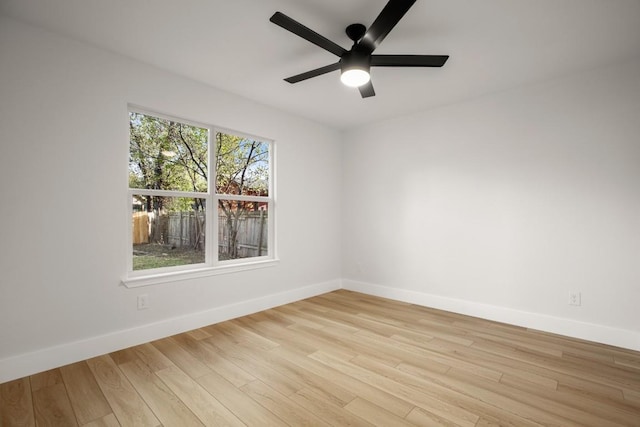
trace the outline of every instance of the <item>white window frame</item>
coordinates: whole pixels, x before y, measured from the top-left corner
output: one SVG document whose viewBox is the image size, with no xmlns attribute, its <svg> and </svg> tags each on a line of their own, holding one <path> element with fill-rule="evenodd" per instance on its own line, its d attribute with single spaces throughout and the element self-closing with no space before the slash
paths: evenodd
<svg viewBox="0 0 640 427">
<path fill-rule="evenodd" d="M 270 139 L 181 118 L 177 116 L 161 113 L 133 105 L 128 105 L 127 116 L 132 112 L 174 121 L 208 130 L 208 173 L 207 192 L 138 189 L 128 188 L 127 195 L 128 226 L 127 241 L 127 273 L 120 283 L 130 288 L 243 271 L 274 266 L 278 263 L 276 248 L 275 187 L 275 142 Z M 203 263 L 133 271 L 133 225 L 131 219 L 133 209 L 131 201 L 135 195 L 200 198 L 205 199 L 207 208 L 205 212 L 205 262 Z M 218 132 L 269 144 L 269 171 L 268 196 L 255 196 L 224 194 L 218 194 L 216 190 L 215 137 Z M 262 256 L 218 261 L 218 200 L 253 201 L 267 203 L 267 254 Z"/>
</svg>

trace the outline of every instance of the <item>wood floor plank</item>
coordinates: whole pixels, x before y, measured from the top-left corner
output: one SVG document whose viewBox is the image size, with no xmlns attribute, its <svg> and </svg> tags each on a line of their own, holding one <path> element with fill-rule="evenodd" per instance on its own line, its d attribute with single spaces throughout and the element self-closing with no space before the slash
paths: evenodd
<svg viewBox="0 0 640 427">
<path fill-rule="evenodd" d="M 78 426 L 77 421 L 63 383 L 56 384 L 43 387 L 33 392 L 33 399 L 36 424 L 39 427 L 57 426 L 66 427 Z"/>
<path fill-rule="evenodd" d="M 383 375 L 377 375 L 373 372 L 354 364 L 336 359 L 319 351 L 311 356 L 314 359 L 319 361 L 352 377 L 356 378 L 377 388 L 386 391 L 395 396 L 405 400 L 414 406 L 418 406 L 461 425 L 468 426 L 474 426 L 479 417 L 471 412 L 460 407 L 456 407 L 433 396 L 425 393 L 417 389 L 395 381 Z M 385 365 L 379 364 L 377 369 L 384 369 Z"/>
<path fill-rule="evenodd" d="M 153 372 L 155 372 L 173 366 L 173 362 L 165 355 L 150 343 L 146 343 L 146 344 L 135 346 L 125 350 L 136 356 L 129 361 L 133 361 L 136 359 L 141 361 Z"/>
<path fill-rule="evenodd" d="M 547 357 L 543 355 L 514 348 L 506 343 L 490 342 L 476 342 L 471 346 L 487 353 L 492 353 L 499 356 L 507 358 L 521 366 L 527 366 L 532 369 L 544 371 L 554 376 L 560 380 L 564 377 L 577 377 L 598 384 L 614 387 L 632 387 L 640 389 L 640 377 L 632 376 L 627 377 L 619 371 L 614 371 L 601 364 L 595 364 L 591 369 L 585 364 L 581 363 L 577 365 L 564 358 Z M 610 372 L 612 376 L 608 376 Z"/>
<path fill-rule="evenodd" d="M 445 388 L 438 393 L 445 396 L 451 391 L 455 393 L 453 399 L 460 399 L 472 410 L 485 418 L 512 421 L 513 425 L 518 425 L 520 419 L 543 425 L 576 426 L 580 424 L 545 411 L 540 411 L 523 402 L 520 394 L 515 393 L 507 388 L 500 387 L 498 383 L 488 382 L 483 378 L 467 373 L 455 373 L 451 371 L 443 375 L 414 366 L 402 365 L 397 368 L 418 378 L 422 377 L 436 385 Z M 473 400 L 464 400 L 465 397 Z M 478 386 L 480 382 L 484 386 Z M 410 376 L 408 381 L 412 381 Z"/>
<path fill-rule="evenodd" d="M 208 337 L 207 342 L 220 337 L 220 334 L 223 334 L 229 342 L 239 346 L 245 347 L 250 350 L 261 351 L 267 351 L 278 346 L 279 344 L 264 337 L 248 329 L 241 326 L 236 322 L 232 321 L 220 323 L 209 329 L 207 331 L 210 335 L 212 330 L 215 331 L 215 335 Z"/>
<path fill-rule="evenodd" d="M 77 425 L 96 427 L 182 425 L 281 426 L 305 425 L 364 426 L 381 425 L 563 427 L 640 427 L 640 352 L 624 349 L 343 290 L 337 291 L 190 331 L 0 385 L 0 427 L 44 425 Z"/>
<path fill-rule="evenodd" d="M 622 348 L 605 345 L 598 343 L 560 335 L 548 332 L 536 330 L 526 329 L 525 337 L 534 336 L 539 339 L 543 339 L 547 342 L 556 344 L 568 352 L 589 355 L 589 358 L 599 359 L 603 357 L 607 359 L 618 356 L 640 358 L 639 352 Z"/>
<path fill-rule="evenodd" d="M 261 312 L 255 313 L 239 319 L 245 319 L 251 320 L 252 323 L 267 323 L 278 326 L 282 327 L 286 327 L 292 325 L 292 323 L 278 314 L 272 310 L 269 310 Z M 234 319 L 234 321 L 240 320 L 238 319 Z"/>
<path fill-rule="evenodd" d="M 191 337 L 184 335 L 173 337 L 180 346 L 206 365 L 210 370 L 217 373 L 235 385 L 240 386 L 256 379 L 254 376 L 239 366 L 226 359 L 215 347 L 204 340 L 200 341 L 193 340 Z"/>
<path fill-rule="evenodd" d="M 300 315 L 300 312 L 294 308 L 290 306 L 283 306 L 281 307 L 276 307 L 274 311 L 281 314 L 285 318 L 289 320 L 293 324 L 300 326 L 304 326 L 311 329 L 322 329 L 325 325 L 321 322 L 319 322 L 315 319 L 310 318 L 306 316 Z"/>
<path fill-rule="evenodd" d="M 322 394 L 324 399 L 336 405 L 342 407 L 358 396 L 364 397 L 368 400 L 374 403 L 384 407 L 389 411 L 399 416 L 404 416 L 410 411 L 413 405 L 386 392 L 378 389 L 341 372 L 334 370 L 322 363 L 305 356 L 300 357 L 296 357 L 295 352 L 283 353 L 289 362 L 297 365 L 321 377 L 326 378 L 328 382 L 337 385 L 333 388 L 319 385 L 312 386 L 316 394 Z M 284 348 L 273 349 L 272 352 L 285 352 Z"/>
<path fill-rule="evenodd" d="M 597 418 L 604 408 L 609 409 L 607 417 L 607 420 L 622 425 L 633 425 L 634 422 L 640 422 L 640 412 L 635 408 L 620 402 L 613 402 L 608 399 L 601 399 L 569 392 L 565 389 L 561 389 L 550 392 L 549 390 L 534 383 L 526 382 L 519 378 L 515 378 L 508 376 L 503 376 L 500 382 L 513 388 L 527 393 L 531 395 L 540 395 L 549 397 L 557 404 L 565 405 L 564 407 L 576 409 L 584 413 L 586 417 L 593 418 Z"/>
<path fill-rule="evenodd" d="M 287 424 L 266 408 L 258 403 L 215 372 L 196 379 L 197 382 L 240 419 L 248 426 L 286 426 Z"/>
<path fill-rule="evenodd" d="M 65 366 L 60 369 L 62 377 L 66 386 L 70 401 L 73 408 L 79 424 L 82 425 L 106 416 L 112 412 L 111 408 L 105 398 L 88 366 L 85 362 L 79 362 L 77 363 Z"/>
<path fill-rule="evenodd" d="M 472 344 L 473 340 L 469 338 L 468 334 L 464 331 L 462 329 L 450 327 L 446 328 L 424 319 L 419 319 L 417 323 L 401 323 L 398 327 L 416 332 L 417 331 L 428 330 L 430 336 L 444 340 L 467 346 Z"/>
<path fill-rule="evenodd" d="M 448 375 L 435 372 L 423 366 L 419 367 L 403 364 L 398 366 L 397 370 L 408 375 L 403 376 L 396 372 L 390 373 L 402 383 L 413 386 L 426 392 L 434 393 L 442 399 L 452 404 L 468 410 L 483 419 L 504 425 L 523 426 L 536 426 L 541 424 L 524 417 L 510 407 L 501 405 L 489 396 L 481 394 L 484 390 L 473 392 L 465 388 Z M 437 415 L 429 412 L 430 416 Z"/>
<path fill-rule="evenodd" d="M 30 381 L 27 377 L 0 384 L 0 426 L 24 426 L 26 427 L 35 426 L 35 419 L 33 409 L 32 395 Z"/>
<path fill-rule="evenodd" d="M 357 396 L 363 397 L 369 401 L 374 403 L 403 418 L 414 406 L 414 405 L 385 391 L 375 387 L 337 370 L 333 369 L 325 364 L 305 356 L 303 357 L 295 358 L 290 355 L 286 356 L 290 362 L 298 365 L 317 375 L 322 376 L 344 389 L 348 390 Z M 337 394 L 337 390 L 332 391 L 323 389 L 325 398 L 336 404 L 343 406 L 348 402 L 344 399 L 353 400 Z M 274 352 L 280 352 L 285 350 L 279 348 L 271 351 Z"/>
<path fill-rule="evenodd" d="M 624 390 L 623 393 L 624 400 L 631 403 L 636 403 L 634 404 L 640 405 L 640 392 L 637 392 L 629 390 Z M 639 408 L 639 413 L 640 411 L 640 406 Z"/>
<path fill-rule="evenodd" d="M 574 390 L 581 394 L 590 395 L 595 397 L 608 398 L 615 400 L 623 399 L 624 395 L 621 388 L 598 383 L 591 380 L 588 380 L 574 376 L 566 375 L 558 375 L 558 389 L 562 389 L 564 388 Z"/>
<path fill-rule="evenodd" d="M 127 348 L 121 350 L 115 351 L 109 354 L 109 355 L 116 365 L 120 365 L 137 359 L 137 355 L 129 349 Z"/>
<path fill-rule="evenodd" d="M 489 401 L 484 401 L 455 388 L 455 384 L 447 381 L 449 375 L 436 372 L 424 367 L 411 369 L 407 364 L 402 364 L 395 368 L 390 368 L 379 364 L 365 356 L 360 356 L 350 361 L 355 365 L 370 371 L 378 373 L 386 378 L 395 382 L 400 385 L 417 389 L 423 394 L 432 398 L 431 407 L 422 406 L 416 399 L 415 403 L 430 414 L 444 420 L 458 424 L 475 420 L 481 415 L 491 419 L 499 419 L 516 424 L 524 424 L 519 417 L 504 411 Z M 466 418 L 461 420 L 452 419 L 451 413 L 467 414 Z M 467 372 L 463 375 L 472 375 Z M 478 377 L 485 381 L 484 377 Z M 436 402 L 441 402 L 440 406 Z"/>
<path fill-rule="evenodd" d="M 239 388 L 254 400 L 269 410 L 289 425 L 294 426 L 328 426 L 329 424 L 295 402 L 270 387 L 259 380 L 256 380 Z"/>
<path fill-rule="evenodd" d="M 264 324 L 254 325 L 254 329 L 267 336 L 273 341 L 278 343 L 282 346 L 285 345 L 290 348 L 294 348 L 307 354 L 310 354 L 320 349 L 347 360 L 357 355 L 357 353 L 346 349 L 340 348 L 332 341 L 327 341 L 295 328 L 295 325 L 283 326 L 273 323 L 269 324 Z"/>
<path fill-rule="evenodd" d="M 459 425 L 451 421 L 443 419 L 421 408 L 415 407 L 405 418 L 412 426 L 430 427 L 434 426 L 453 427 L 458 427 Z M 482 419 L 481 419 L 474 425 L 477 427 Z"/>
<path fill-rule="evenodd" d="M 90 422 L 80 426 L 83 427 L 119 427 L 122 425 L 118 421 L 116 417 L 113 413 L 111 413 L 103 417 Z"/>
<path fill-rule="evenodd" d="M 558 382 L 556 373 L 539 369 L 535 366 L 516 361 L 503 355 L 483 351 L 478 349 L 473 345 L 469 347 L 435 339 L 425 343 L 413 343 L 428 351 L 429 359 L 442 360 L 443 364 L 448 364 L 461 371 L 467 371 L 475 375 L 479 375 L 492 380 L 500 380 L 496 373 L 508 374 L 522 378 L 527 381 L 534 382 L 554 390 L 556 389 Z"/>
<path fill-rule="evenodd" d="M 322 337 L 324 340 L 332 342 L 334 346 L 339 346 L 348 350 L 352 353 L 356 355 L 364 353 L 369 354 L 373 357 L 377 358 L 379 362 L 393 367 L 402 361 L 405 354 L 399 355 L 397 351 L 384 351 L 385 349 L 378 346 L 382 343 L 386 343 L 386 339 L 378 339 L 383 337 L 368 331 L 358 331 L 355 333 L 345 333 L 343 330 L 327 327 L 315 332 L 314 337 Z"/>
<path fill-rule="evenodd" d="M 185 333 L 188 335 L 192 338 L 196 340 L 200 340 L 211 337 L 210 336 L 210 335 L 206 330 L 202 329 L 196 329 Z"/>
<path fill-rule="evenodd" d="M 327 394 L 323 391 L 318 390 L 311 387 L 306 387 L 289 398 L 305 408 L 316 414 L 321 414 L 322 419 L 330 425 L 338 427 L 345 426 L 353 426 L 370 427 L 374 425 L 348 411 L 342 406 L 338 405 L 332 400 L 327 398 Z"/>
<path fill-rule="evenodd" d="M 640 373 L 640 360 L 639 360 L 635 358 L 619 356 L 615 356 L 614 359 L 614 363 L 617 365 L 624 366 L 624 367 L 633 369 L 635 372 Z"/>
<path fill-rule="evenodd" d="M 316 324 L 341 329 L 345 332 L 350 333 L 357 332 L 359 329 L 334 320 L 329 316 L 327 316 L 327 310 L 317 313 L 316 307 L 309 308 L 307 301 L 301 301 L 290 305 L 279 307 L 283 309 L 287 308 L 291 312 L 296 314 L 300 318 L 306 319 Z"/>
<path fill-rule="evenodd" d="M 298 363 L 301 359 L 306 357 L 283 347 L 279 347 L 263 354 L 262 355 L 264 360 L 270 364 L 273 368 L 282 374 L 299 382 L 304 383 L 305 387 L 310 386 L 331 396 L 331 400 L 342 406 L 354 399 L 357 395 L 352 391 L 338 385 L 331 379 L 317 374 L 303 367 Z"/>
<path fill-rule="evenodd" d="M 347 311 L 342 309 L 342 307 L 331 308 L 329 312 L 331 317 L 347 325 L 360 330 L 366 330 L 377 333 L 380 335 L 389 336 L 407 330 L 398 326 L 390 325 L 386 323 L 378 322 L 358 315 L 358 313 L 352 314 Z M 434 338 L 429 334 L 425 327 L 422 331 L 430 338 Z"/>
<path fill-rule="evenodd" d="M 193 413 L 169 388 L 154 372 L 147 364 L 140 360 L 136 360 L 120 365 L 120 368 L 136 390 L 149 406 L 159 420 L 164 425 L 197 426 L 202 426 L 202 423 Z"/>
<path fill-rule="evenodd" d="M 152 342 L 153 345 L 177 366 L 191 377 L 196 378 L 208 374 L 212 370 L 208 367 L 199 359 L 180 346 L 172 337 L 163 339 Z"/>
<path fill-rule="evenodd" d="M 250 373 L 258 379 L 269 384 L 284 395 L 289 396 L 304 387 L 303 383 L 280 373 L 260 356 L 266 350 L 248 348 L 240 344 L 233 342 L 227 335 L 216 330 L 210 330 L 213 336 L 205 341 L 218 350 L 222 357 L 230 361 L 245 371 Z"/>
<path fill-rule="evenodd" d="M 31 385 L 32 393 L 46 387 L 64 383 L 59 369 L 53 369 L 30 376 Z"/>
<path fill-rule="evenodd" d="M 559 402 L 555 398 L 555 394 L 546 391 L 545 394 L 540 394 L 528 392 L 503 384 L 496 384 L 465 374 L 456 374 L 451 371 L 445 374 L 459 383 L 464 382 L 464 387 L 469 390 L 473 390 L 484 395 L 497 405 L 515 409 L 514 413 L 535 422 L 570 426 L 574 425 L 583 427 L 588 426 L 599 427 L 605 425 L 616 426 L 610 419 L 602 418 Z"/>
<path fill-rule="evenodd" d="M 162 380 L 172 391 L 198 418 L 205 426 L 244 426 L 241 420 L 232 413 L 193 379 L 177 367 L 170 367 L 156 373 Z"/>
<path fill-rule="evenodd" d="M 433 353 L 434 359 L 444 358 L 443 363 L 450 364 L 461 370 L 467 370 L 471 373 L 480 375 L 495 380 L 500 379 L 494 375 L 500 372 L 523 377 L 526 381 L 536 382 L 551 389 L 556 389 L 558 382 L 555 373 L 550 372 L 515 360 L 502 354 L 497 354 L 477 348 L 476 343 L 469 346 L 458 345 L 449 341 L 438 340 L 437 338 L 427 342 L 415 342 L 401 340 L 409 345 L 414 345 Z M 486 368 L 488 376 L 482 374 L 480 368 Z"/>
<path fill-rule="evenodd" d="M 380 342 L 380 338 L 371 333 L 366 334 L 358 332 L 358 339 L 367 340 L 372 346 L 381 345 L 379 351 L 394 352 L 397 354 L 402 354 L 402 361 L 408 363 L 421 363 L 426 357 L 435 362 L 442 368 L 448 367 L 448 369 L 455 368 L 481 376 L 489 380 L 498 382 L 503 373 L 492 367 L 485 367 L 477 362 L 469 361 L 459 357 L 450 357 L 447 353 L 450 351 L 434 351 L 436 348 L 440 350 L 450 348 L 458 349 L 460 346 L 452 342 L 434 339 L 423 345 L 417 345 L 402 339 L 398 340 L 394 339 Z"/>
<path fill-rule="evenodd" d="M 364 399 L 357 397 L 344 407 L 346 410 L 378 427 L 397 426 L 411 426 L 412 424 L 401 418 L 387 411 L 381 407 L 373 404 Z"/>
<path fill-rule="evenodd" d="M 610 364 L 598 362 L 591 360 L 585 360 L 572 355 L 566 355 L 562 358 L 562 362 L 558 369 L 563 369 L 567 371 L 572 370 L 575 372 L 575 368 L 579 366 L 580 371 L 585 370 L 589 371 L 594 377 L 598 377 L 599 381 L 612 384 L 612 382 L 623 387 L 640 392 L 640 369 L 636 369 L 627 365 L 611 363 Z"/>
<path fill-rule="evenodd" d="M 511 427 L 521 427 L 526 425 L 533 427 L 544 427 L 540 424 L 535 423 L 528 424 L 522 423 L 511 423 L 505 422 L 501 420 L 490 419 L 481 417 L 476 424 L 476 427 L 504 427 L 508 426 Z M 431 425 L 430 423 L 426 425 Z"/>
<path fill-rule="evenodd" d="M 136 391 L 108 354 L 87 360 L 87 363 L 104 395 L 118 420 L 122 425 L 133 426 L 159 426 L 160 423 L 151 410 Z"/>
</svg>

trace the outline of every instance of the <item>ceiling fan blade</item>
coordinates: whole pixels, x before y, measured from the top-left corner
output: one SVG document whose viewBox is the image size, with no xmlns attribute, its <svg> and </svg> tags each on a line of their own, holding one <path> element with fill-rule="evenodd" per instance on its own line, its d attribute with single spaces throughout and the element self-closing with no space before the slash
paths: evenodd
<svg viewBox="0 0 640 427">
<path fill-rule="evenodd" d="M 322 67 L 303 73 L 290 77 L 283 79 L 290 83 L 295 83 L 315 77 L 340 69 L 340 63 L 338 62 L 333 64 Z"/>
<path fill-rule="evenodd" d="M 417 0 L 390 0 L 366 32 L 358 44 L 368 53 L 372 53 Z"/>
<path fill-rule="evenodd" d="M 362 98 L 366 98 L 370 97 L 375 96 L 375 92 L 371 80 L 367 83 L 359 87 L 360 95 L 361 93 Z"/>
<path fill-rule="evenodd" d="M 445 64 L 449 57 L 448 55 L 371 55 L 371 66 L 409 67 L 441 67 Z"/>
<path fill-rule="evenodd" d="M 347 52 L 345 49 L 317 33 L 296 21 L 280 12 L 276 12 L 270 19 L 270 21 L 279 26 L 320 47 L 332 53 L 337 56 L 341 56 Z"/>
</svg>

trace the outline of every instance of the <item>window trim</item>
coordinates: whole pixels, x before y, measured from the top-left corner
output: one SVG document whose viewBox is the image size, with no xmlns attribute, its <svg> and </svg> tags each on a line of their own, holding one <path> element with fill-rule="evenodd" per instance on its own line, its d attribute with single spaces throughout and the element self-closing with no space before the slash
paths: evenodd
<svg viewBox="0 0 640 427">
<path fill-rule="evenodd" d="M 128 288 L 134 288 L 186 280 L 201 278 L 218 275 L 233 273 L 271 267 L 278 265 L 280 261 L 278 258 L 264 260 L 247 262 L 245 263 L 213 267 L 202 264 L 194 264 L 192 265 L 204 266 L 199 268 L 193 268 L 183 271 L 176 271 L 122 278 L 121 284 Z"/>
<path fill-rule="evenodd" d="M 222 274 L 226 274 L 274 266 L 279 263 L 277 252 L 275 210 L 276 206 L 275 187 L 275 161 L 276 145 L 274 140 L 210 124 L 184 119 L 178 116 L 161 113 L 129 103 L 127 110 L 127 117 L 132 112 L 151 116 L 166 120 L 178 121 L 187 125 L 208 129 L 208 160 L 209 170 L 207 182 L 207 192 L 198 192 L 128 188 L 127 195 L 128 228 L 127 247 L 127 272 L 121 281 L 122 285 L 131 288 L 198 278 Z M 267 254 L 262 256 L 219 261 L 218 256 L 218 210 L 214 208 L 205 210 L 205 232 L 207 236 L 205 246 L 205 262 L 201 263 L 133 271 L 133 225 L 131 220 L 132 206 L 131 201 L 134 195 L 160 195 L 172 197 L 204 198 L 209 206 L 218 206 L 218 200 L 230 200 L 267 202 Z M 269 173 L 268 196 L 259 196 L 224 194 L 217 194 L 215 184 L 215 142 L 218 132 L 269 144 Z"/>
</svg>

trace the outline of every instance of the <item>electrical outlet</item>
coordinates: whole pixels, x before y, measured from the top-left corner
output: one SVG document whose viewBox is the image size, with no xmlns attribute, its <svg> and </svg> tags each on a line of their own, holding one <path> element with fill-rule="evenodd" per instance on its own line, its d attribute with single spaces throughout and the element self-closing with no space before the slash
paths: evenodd
<svg viewBox="0 0 640 427">
<path fill-rule="evenodd" d="M 580 306 L 581 304 L 581 294 L 582 293 L 578 292 L 573 291 L 575 292 L 570 292 L 569 297 L 569 305 Z"/>
<path fill-rule="evenodd" d="M 149 307 L 149 303 L 148 294 L 142 294 L 137 297 L 137 309 L 139 310 L 148 309 Z"/>
</svg>

